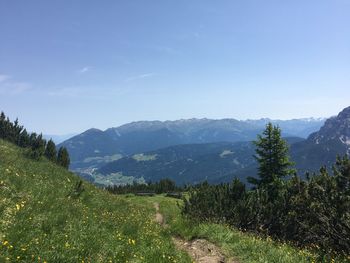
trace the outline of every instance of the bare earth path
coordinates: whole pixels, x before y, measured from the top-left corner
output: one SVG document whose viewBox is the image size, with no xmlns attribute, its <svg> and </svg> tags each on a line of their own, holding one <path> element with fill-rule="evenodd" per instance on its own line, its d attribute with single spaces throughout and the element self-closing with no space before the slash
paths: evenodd
<svg viewBox="0 0 350 263">
<path fill-rule="evenodd" d="M 180 238 L 173 238 L 173 241 L 177 248 L 187 252 L 194 261 L 198 263 L 238 263 L 240 262 L 230 259 L 228 259 L 223 255 L 218 247 L 212 243 L 204 239 L 195 239 L 191 241 L 186 241 Z M 155 221 L 164 227 L 166 226 L 163 215 L 159 211 L 159 203 L 153 203 L 156 210 L 156 214 Z"/>
<path fill-rule="evenodd" d="M 163 215 L 159 212 L 159 203 L 154 203 L 154 206 L 156 210 L 156 214 L 155 221 L 164 227 L 165 225 L 164 219 Z"/>
</svg>

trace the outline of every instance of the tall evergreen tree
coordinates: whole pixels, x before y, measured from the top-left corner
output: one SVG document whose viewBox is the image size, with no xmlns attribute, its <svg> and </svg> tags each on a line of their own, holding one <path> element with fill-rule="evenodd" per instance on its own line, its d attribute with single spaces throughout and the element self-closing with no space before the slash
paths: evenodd
<svg viewBox="0 0 350 263">
<path fill-rule="evenodd" d="M 60 165 L 66 168 L 67 170 L 69 167 L 70 163 L 70 159 L 69 154 L 66 148 L 64 147 L 60 147 L 59 152 L 58 150 L 57 163 Z"/>
<path fill-rule="evenodd" d="M 295 170 L 291 168 L 293 164 L 289 159 L 288 150 L 288 146 L 285 140 L 282 139 L 281 135 L 281 131 L 278 126 L 274 126 L 270 123 L 268 123 L 262 135 L 258 135 L 258 139 L 254 143 L 256 147 L 256 153 L 255 157 L 258 162 L 259 166 L 258 171 L 259 178 L 248 178 L 249 182 L 257 186 L 258 188 L 262 186 L 266 186 L 276 181 L 276 180 L 295 173 Z"/>
<path fill-rule="evenodd" d="M 56 146 L 54 142 L 50 139 L 47 144 L 46 147 L 45 152 L 45 156 L 50 160 L 54 162 L 57 160 L 57 155 Z"/>
<path fill-rule="evenodd" d="M 23 129 L 23 130 L 19 136 L 18 144 L 19 146 L 24 148 L 29 146 L 30 144 L 30 137 L 27 131 L 25 130 L 27 129 Z"/>
<path fill-rule="evenodd" d="M 6 137 L 6 117 L 4 113 L 5 112 L 1 112 L 0 117 L 0 138 L 5 139 Z"/>
<path fill-rule="evenodd" d="M 35 135 L 31 136 L 31 157 L 34 159 L 38 160 L 44 154 L 46 145 L 46 141 L 43 139 L 42 134 L 41 134 L 37 136 Z"/>
</svg>

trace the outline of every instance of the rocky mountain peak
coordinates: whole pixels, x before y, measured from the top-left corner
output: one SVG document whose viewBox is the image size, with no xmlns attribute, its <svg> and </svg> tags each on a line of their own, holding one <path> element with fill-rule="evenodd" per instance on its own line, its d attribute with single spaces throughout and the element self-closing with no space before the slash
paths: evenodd
<svg viewBox="0 0 350 263">
<path fill-rule="evenodd" d="M 350 148 L 350 106 L 344 109 L 336 116 L 328 119 L 318 132 L 314 133 L 310 135 L 309 140 L 313 141 L 314 143 L 318 144 L 333 140 L 338 140 L 345 145 Z"/>
</svg>

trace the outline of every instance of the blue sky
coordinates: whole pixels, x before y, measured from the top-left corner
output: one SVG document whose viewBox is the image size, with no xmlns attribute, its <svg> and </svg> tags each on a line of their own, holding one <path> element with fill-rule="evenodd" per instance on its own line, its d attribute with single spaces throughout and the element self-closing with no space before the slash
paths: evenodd
<svg viewBox="0 0 350 263">
<path fill-rule="evenodd" d="M 328 117 L 336 114 L 343 108 L 350 105 L 350 1 L 346 0 L 293 0 L 287 1 L 233 0 L 165 0 L 85 1 L 81 0 L 33 1 L 0 0 L 0 109 L 12 118 L 19 117 L 20 121 L 30 130 L 52 134 L 61 134 L 80 131 L 93 127 L 102 129 L 137 120 L 170 120 L 194 117 L 252 119 L 264 117 L 284 119 L 304 117 Z"/>
</svg>

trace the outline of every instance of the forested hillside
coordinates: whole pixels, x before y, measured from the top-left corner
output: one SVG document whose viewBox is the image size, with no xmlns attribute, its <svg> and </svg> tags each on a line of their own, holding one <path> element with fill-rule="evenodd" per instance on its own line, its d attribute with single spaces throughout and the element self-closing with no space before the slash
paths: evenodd
<svg viewBox="0 0 350 263">
<path fill-rule="evenodd" d="M 230 182 L 234 176 L 246 182 L 247 175 L 256 174 L 256 162 L 253 156 L 255 151 L 255 148 L 252 142 L 240 142 L 234 143 L 220 142 L 222 143 L 198 144 L 178 145 L 154 151 L 136 154 L 129 157 L 125 157 L 107 164 L 94 172 L 105 176 L 118 173 L 127 176 L 131 176 L 135 178 L 142 178 L 147 181 L 157 181 L 165 177 L 172 179 L 179 185 L 186 184 L 194 184 L 202 182 L 206 180 L 210 183 Z M 290 143 L 304 140 L 300 138 L 290 137 L 285 139 Z"/>
</svg>

